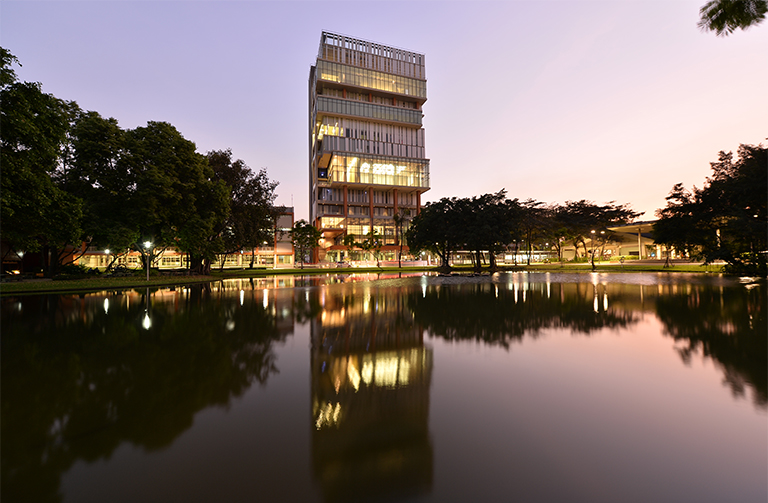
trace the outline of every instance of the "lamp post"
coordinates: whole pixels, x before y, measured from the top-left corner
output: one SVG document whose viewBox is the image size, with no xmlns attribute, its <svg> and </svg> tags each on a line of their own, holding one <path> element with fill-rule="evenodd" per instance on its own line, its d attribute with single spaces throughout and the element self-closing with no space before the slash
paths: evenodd
<svg viewBox="0 0 768 503">
<path fill-rule="evenodd" d="M 604 250 L 605 238 L 604 240 L 605 235 L 605 231 L 603 230 L 600 231 L 601 239 L 601 263 L 603 259 Z"/>
<path fill-rule="evenodd" d="M 146 252 L 147 257 L 146 270 L 147 274 L 146 275 L 146 280 L 148 283 L 149 279 L 150 261 L 150 256 L 151 252 L 152 242 L 148 241 L 144 241 L 144 245 Z"/>
<path fill-rule="evenodd" d="M 591 263 L 592 269 L 594 272 L 595 268 L 594 258 L 595 248 L 595 242 L 594 244 L 596 230 L 591 230 L 591 242 L 592 246 L 591 259 Z"/>
</svg>

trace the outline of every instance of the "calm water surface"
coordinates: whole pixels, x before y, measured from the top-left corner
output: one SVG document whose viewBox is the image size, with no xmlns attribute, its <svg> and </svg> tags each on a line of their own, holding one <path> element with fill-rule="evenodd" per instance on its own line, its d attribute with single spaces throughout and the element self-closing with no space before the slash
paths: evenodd
<svg viewBox="0 0 768 503">
<path fill-rule="evenodd" d="M 460 281 L 454 278 L 337 276 L 223 281 L 212 285 L 74 295 L 44 295 L 2 298 L 2 502 L 239 501 L 372 501 L 765 502 L 768 495 L 768 361 L 765 283 L 743 279 L 663 274 L 572 275 L 511 273 Z"/>
</svg>

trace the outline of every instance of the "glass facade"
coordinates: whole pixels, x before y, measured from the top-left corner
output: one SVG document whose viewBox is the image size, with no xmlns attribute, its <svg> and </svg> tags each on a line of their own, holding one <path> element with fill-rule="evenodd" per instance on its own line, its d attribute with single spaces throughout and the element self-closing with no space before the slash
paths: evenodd
<svg viewBox="0 0 768 503">
<path fill-rule="evenodd" d="M 359 87 L 413 96 L 426 100 L 426 81 L 414 79 L 372 70 L 345 65 L 321 60 L 317 60 L 318 79 L 322 80 Z"/>
<path fill-rule="evenodd" d="M 341 154 L 334 154 L 329 169 L 329 180 L 333 182 L 396 186 L 423 188 L 429 188 L 429 161 L 418 159 L 397 158 L 365 156 L 356 156 Z"/>
<path fill-rule="evenodd" d="M 334 217 L 324 217 L 319 220 L 321 220 L 320 227 L 323 228 L 333 228 L 344 229 L 344 218 Z"/>
<path fill-rule="evenodd" d="M 371 119 L 405 123 L 422 126 L 422 112 L 418 110 L 406 109 L 360 102 L 349 101 L 319 96 L 317 98 L 317 110 L 318 114 L 324 113 L 347 115 L 362 117 Z"/>
<path fill-rule="evenodd" d="M 356 236 L 356 238 L 367 235 L 370 231 L 370 219 L 348 218 L 347 233 Z"/>
</svg>

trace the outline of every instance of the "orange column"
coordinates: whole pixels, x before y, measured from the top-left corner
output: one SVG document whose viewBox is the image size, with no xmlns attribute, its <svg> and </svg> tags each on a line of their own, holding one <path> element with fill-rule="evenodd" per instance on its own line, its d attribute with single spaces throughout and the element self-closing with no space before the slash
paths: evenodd
<svg viewBox="0 0 768 503">
<path fill-rule="evenodd" d="M 348 217 L 348 207 L 347 188 L 345 185 L 343 188 L 343 220 L 344 224 L 346 224 Z"/>
<path fill-rule="evenodd" d="M 398 214 L 398 193 L 397 189 L 393 189 L 393 217 Z M 395 245 L 399 245 L 399 241 L 400 237 L 399 235 L 396 235 Z"/>
<path fill-rule="evenodd" d="M 393 199 L 394 197 L 393 208 L 394 214 L 397 214 L 398 210 L 398 193 L 397 189 L 393 189 Z"/>
<path fill-rule="evenodd" d="M 370 230 L 372 234 L 373 232 L 374 221 L 373 200 L 373 191 L 369 189 L 368 192 L 369 199 L 370 225 Z"/>
<path fill-rule="evenodd" d="M 421 197 L 420 199 L 421 193 L 419 192 L 417 192 L 417 204 L 416 213 L 417 215 L 420 213 L 421 203 Z"/>
</svg>

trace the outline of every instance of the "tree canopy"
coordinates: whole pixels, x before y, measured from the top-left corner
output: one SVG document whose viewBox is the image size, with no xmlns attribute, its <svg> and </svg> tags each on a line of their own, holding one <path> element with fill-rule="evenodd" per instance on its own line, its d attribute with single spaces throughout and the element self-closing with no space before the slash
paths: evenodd
<svg viewBox="0 0 768 503">
<path fill-rule="evenodd" d="M 305 262 L 306 255 L 311 253 L 312 249 L 318 246 L 322 233 L 315 227 L 307 221 L 302 219 L 295 222 L 294 226 L 291 232 L 291 239 L 295 250 L 295 254 L 300 257 L 301 265 L 302 269 Z"/>
<path fill-rule="evenodd" d="M 703 31 L 714 31 L 717 36 L 726 36 L 738 29 L 745 30 L 764 21 L 768 8 L 768 0 L 711 0 L 701 7 L 698 25 Z"/>
<path fill-rule="evenodd" d="M 195 144 L 167 122 L 151 121 L 145 126 L 123 131 L 114 118 L 103 118 L 98 112 L 81 110 L 75 102 L 66 102 L 41 91 L 41 84 L 17 82 L 11 65 L 19 62 L 6 49 L 0 49 L 0 90 L 1 110 L 0 151 L 2 168 L 0 216 L 3 224 L 2 236 L 8 250 L 31 252 L 42 251 L 45 257 L 51 256 L 48 273 L 52 275 L 63 258 L 81 248 L 81 242 L 113 251 L 113 257 L 130 249 L 141 253 L 143 266 L 171 246 L 188 254 L 193 268 L 206 273 L 215 254 L 258 245 L 273 236 L 277 210 L 274 205 L 276 183 L 269 180 L 265 170 L 254 174 L 242 160 L 233 161 L 231 150 L 197 153 Z"/>
<path fill-rule="evenodd" d="M 0 130 L 0 182 L 2 189 L 0 196 L 0 216 L 3 226 L 3 237 L 17 253 L 53 249 L 53 255 L 58 256 L 58 250 L 77 239 L 81 233 L 82 201 L 61 189 L 55 182 L 52 176 L 58 165 L 63 147 L 66 142 L 71 104 L 43 92 L 40 83 L 18 82 L 10 64 L 18 60 L 3 48 L 0 54 L 0 122 L 2 126 Z"/>
<path fill-rule="evenodd" d="M 276 207 L 274 201 L 276 197 L 275 190 L 278 184 L 269 179 L 266 170 L 262 169 L 256 174 L 241 159 L 233 160 L 231 149 L 207 152 L 208 163 L 213 170 L 214 179 L 222 181 L 226 186 L 230 194 L 229 215 L 226 219 L 220 221 L 215 230 L 222 235 L 224 253 L 228 254 L 245 249 L 253 249 L 273 240 L 276 222 L 282 208 Z"/>
<path fill-rule="evenodd" d="M 411 226 L 406 232 L 406 238 L 412 253 L 417 253 L 421 251 L 427 251 L 437 254 L 440 258 L 443 267 L 448 267 L 451 252 L 455 250 L 458 244 L 456 235 L 457 225 L 451 223 L 451 219 L 456 216 L 457 212 L 455 207 L 457 198 L 443 198 L 438 201 L 428 203 L 413 220 Z"/>
<path fill-rule="evenodd" d="M 530 199 L 522 201 L 505 197 L 507 192 L 503 189 L 496 193 L 467 198 L 445 198 L 427 204 L 414 219 L 406 234 L 412 252 L 429 251 L 439 255 L 443 268 L 448 266 L 451 253 L 457 250 L 471 251 L 475 267 L 479 269 L 482 265 L 483 252 L 488 252 L 489 267 L 495 268 L 494 256 L 512 245 L 517 253 L 520 246 L 525 246 L 529 261 L 534 245 L 543 245 L 548 248 L 555 248 L 559 255 L 563 243 L 571 242 L 577 247 L 582 242 L 586 253 L 585 240 L 594 229 L 608 240 L 613 236 L 607 227 L 630 222 L 641 214 L 632 210 L 628 204 L 617 205 L 613 201 L 600 205 L 584 200 L 548 206 L 543 202 Z"/>
<path fill-rule="evenodd" d="M 733 272 L 749 272 L 765 275 L 768 244 L 768 222 L 766 212 L 766 202 L 768 191 L 768 149 L 760 145 L 756 146 L 741 144 L 738 150 L 738 158 L 734 161 L 732 152 L 720 152 L 717 162 L 710 163 L 714 174 L 707 178 L 703 188 L 686 189 L 681 183 L 674 185 L 667 198 L 667 206 L 657 211 L 658 220 L 654 226 L 654 237 L 656 242 L 670 246 L 691 257 L 702 259 L 708 263 L 718 260 L 724 260 Z"/>
</svg>

